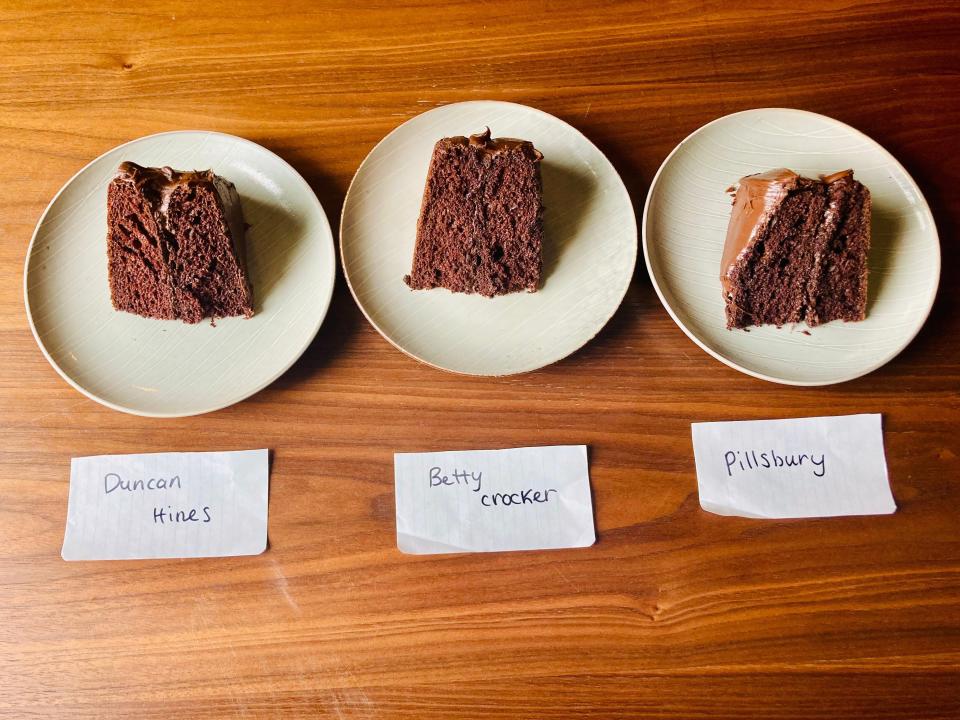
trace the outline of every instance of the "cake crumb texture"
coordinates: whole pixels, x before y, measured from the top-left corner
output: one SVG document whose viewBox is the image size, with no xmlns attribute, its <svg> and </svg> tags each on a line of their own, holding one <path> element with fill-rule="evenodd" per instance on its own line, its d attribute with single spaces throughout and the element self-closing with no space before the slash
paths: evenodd
<svg viewBox="0 0 960 720">
<path fill-rule="evenodd" d="M 108 269 L 112 304 L 115 309 L 155 319 L 178 319 L 188 323 L 197 323 L 204 319 L 253 315 L 252 292 L 243 261 L 244 226 L 237 194 L 233 185 L 209 171 L 180 172 L 165 168 L 146 168 L 126 161 L 108 187 Z"/>
<path fill-rule="evenodd" d="M 536 291 L 540 283 L 542 267 L 542 191 L 540 171 L 541 156 L 528 141 L 508 139 L 491 139 L 489 130 L 475 136 L 445 138 L 436 143 L 429 168 L 418 225 L 412 272 L 403 279 L 413 289 L 445 288 L 453 292 L 475 293 L 490 297 L 518 291 Z"/>
</svg>

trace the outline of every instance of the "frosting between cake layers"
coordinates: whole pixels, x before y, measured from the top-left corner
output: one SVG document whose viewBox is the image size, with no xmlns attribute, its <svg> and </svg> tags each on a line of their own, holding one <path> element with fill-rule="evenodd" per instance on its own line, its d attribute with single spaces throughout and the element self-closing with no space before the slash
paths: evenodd
<svg viewBox="0 0 960 720">
<path fill-rule="evenodd" d="M 750 247 L 767 222 L 790 192 L 795 189 L 801 179 L 800 175 L 786 168 L 778 168 L 766 172 L 747 176 L 741 179 L 737 185 L 727 190 L 735 194 L 721 261 L 721 281 L 724 297 L 728 297 L 730 285 L 729 275 L 737 263 L 742 253 Z M 853 177 L 853 170 L 847 169 L 820 176 L 820 181 L 828 185 Z M 830 224 L 836 217 L 836 202 L 832 201 L 825 214 L 824 222 Z"/>
</svg>

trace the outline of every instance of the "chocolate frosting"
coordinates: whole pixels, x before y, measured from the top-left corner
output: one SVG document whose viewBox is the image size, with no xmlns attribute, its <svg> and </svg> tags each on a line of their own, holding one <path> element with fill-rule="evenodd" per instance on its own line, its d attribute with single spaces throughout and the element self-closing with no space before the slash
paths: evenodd
<svg viewBox="0 0 960 720">
<path fill-rule="evenodd" d="M 845 170 L 841 170 L 828 175 L 821 175 L 820 177 L 821 181 L 827 184 L 830 184 L 853 176 L 853 169 L 847 169 Z"/>
<path fill-rule="evenodd" d="M 536 161 L 540 161 L 543 157 L 541 153 L 534 148 L 533 144 L 529 141 L 513 138 L 491 138 L 491 128 L 487 127 L 484 131 L 467 137 L 463 136 L 457 136 L 446 138 L 447 142 L 455 144 L 468 145 L 488 154 L 493 155 L 515 149 L 521 149 Z"/>
<path fill-rule="evenodd" d="M 730 285 L 729 274 L 736 265 L 739 257 L 754 241 L 783 201 L 802 179 L 800 175 L 786 168 L 778 168 L 766 172 L 747 176 L 741 179 L 736 187 L 732 187 L 727 190 L 735 194 L 721 261 L 721 281 L 724 297 L 728 294 Z M 820 181 L 829 184 L 852 177 L 853 171 L 848 169 L 822 176 Z"/>
<path fill-rule="evenodd" d="M 245 245 L 243 241 L 245 226 L 240 205 L 239 196 L 233 183 L 217 175 L 211 170 L 177 171 L 167 166 L 158 168 L 141 166 L 131 161 L 124 161 L 118 167 L 117 178 L 135 183 L 140 188 L 148 185 L 157 195 L 159 202 L 155 208 L 155 212 L 161 225 L 166 226 L 165 220 L 169 205 L 170 198 L 176 189 L 197 182 L 209 182 L 214 188 L 219 196 L 236 254 L 242 265 L 245 265 Z"/>
<path fill-rule="evenodd" d="M 124 161 L 118 166 L 117 176 L 122 179 L 131 181 L 141 188 L 148 185 L 159 194 L 160 201 L 158 212 L 166 213 L 170 196 L 179 187 L 198 181 L 214 182 L 215 175 L 210 170 L 200 171 L 176 171 L 167 166 L 159 168 L 149 167 L 144 167 L 129 161 Z"/>
</svg>

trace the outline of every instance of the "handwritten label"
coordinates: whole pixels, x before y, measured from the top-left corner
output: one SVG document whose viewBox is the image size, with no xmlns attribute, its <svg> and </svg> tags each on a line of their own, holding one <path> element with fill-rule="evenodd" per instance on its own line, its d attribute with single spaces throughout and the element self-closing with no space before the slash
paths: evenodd
<svg viewBox="0 0 960 720">
<path fill-rule="evenodd" d="M 888 514 L 897 510 L 889 484 L 882 437 L 881 416 L 875 414 L 779 420 L 697 423 L 691 425 L 701 508 L 715 514 L 762 518 L 820 517 L 852 515 Z"/>
<path fill-rule="evenodd" d="M 395 454 L 397 541 L 399 549 L 405 553 L 426 554 L 586 547 L 596 542 L 585 446 L 554 446 L 498 450 Z"/>
<path fill-rule="evenodd" d="M 264 450 L 198 453 L 168 453 L 82 457 L 72 459 L 67 519 L 62 556 L 66 560 L 150 559 L 224 556 L 260 554 L 267 547 L 268 451 Z"/>
</svg>

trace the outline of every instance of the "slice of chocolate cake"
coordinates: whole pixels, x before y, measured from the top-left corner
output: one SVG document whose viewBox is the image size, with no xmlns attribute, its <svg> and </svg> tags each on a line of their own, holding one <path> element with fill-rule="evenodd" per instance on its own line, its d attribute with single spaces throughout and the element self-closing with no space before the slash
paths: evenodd
<svg viewBox="0 0 960 720">
<path fill-rule="evenodd" d="M 108 188 L 107 205 L 108 239 L 108 268 L 112 303 L 115 309 L 157 319 L 178 319 L 195 324 L 203 319 L 253 315 L 252 294 L 243 261 L 244 227 L 238 195 L 233 184 L 209 171 L 179 172 L 168 168 L 145 168 L 131 162 L 123 162 Z"/>
<path fill-rule="evenodd" d="M 866 317 L 867 283 L 867 259 L 870 243 L 871 196 L 866 187 L 854 179 L 851 169 L 813 180 L 786 169 L 777 169 L 742 178 L 736 188 L 721 265 L 721 278 L 726 306 L 727 327 L 732 329 L 767 324 L 778 325 L 803 322 L 812 327 L 835 320 L 858 321 Z"/>
<path fill-rule="evenodd" d="M 535 292 L 540 282 L 542 266 L 542 191 L 540 171 L 541 154 L 528 141 L 504 138 L 492 139 L 488 128 L 484 133 L 468 137 L 443 138 L 435 145 L 428 173 L 417 230 L 412 273 L 403 279 L 413 289 L 445 288 L 453 292 L 476 293 L 489 297 L 519 291 Z"/>
</svg>

